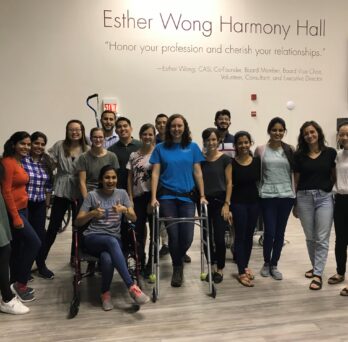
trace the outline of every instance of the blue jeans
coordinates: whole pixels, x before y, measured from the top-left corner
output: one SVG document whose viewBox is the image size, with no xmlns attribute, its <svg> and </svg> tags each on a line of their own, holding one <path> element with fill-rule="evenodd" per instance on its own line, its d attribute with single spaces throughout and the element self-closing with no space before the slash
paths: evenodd
<svg viewBox="0 0 348 342">
<path fill-rule="evenodd" d="M 13 241 L 12 239 L 11 246 L 12 250 L 10 263 L 11 281 L 13 282 L 17 281 L 23 284 L 26 284 L 29 278 L 31 272 L 31 268 L 33 263 L 39 252 L 41 245 L 40 239 L 28 220 L 28 214 L 27 209 L 22 209 L 18 211 L 18 212 L 24 224 L 24 228 L 13 228 L 13 226 L 11 230 Z"/>
<path fill-rule="evenodd" d="M 332 193 L 319 190 L 304 190 L 297 192 L 297 212 L 306 237 L 307 248 L 309 256 L 315 275 L 321 276 L 324 270 L 328 254 L 330 233 L 333 221 L 333 212 L 334 206 Z"/>
<path fill-rule="evenodd" d="M 184 222 L 172 223 L 174 222 L 167 223 L 168 240 L 168 244 L 173 266 L 182 266 L 183 262 L 183 258 L 190 247 L 192 243 L 193 239 L 194 231 L 194 221 L 190 222 Z M 177 218 L 184 217 L 193 218 L 195 213 L 195 204 L 192 202 L 186 202 L 176 199 L 164 199 L 160 201 L 160 213 L 161 217 L 172 218 Z"/>
<path fill-rule="evenodd" d="M 294 202 L 294 198 L 262 198 L 261 201 L 262 212 L 264 224 L 264 239 L 263 250 L 264 262 L 269 264 L 272 266 L 277 266 L 281 253 L 284 242 L 284 236 L 288 218 L 291 212 Z"/>
<path fill-rule="evenodd" d="M 128 271 L 127 266 L 124 255 L 122 249 L 122 245 L 120 239 L 110 235 L 104 234 L 90 234 L 84 237 L 84 246 L 87 252 L 92 255 L 99 258 L 100 263 L 100 267 L 102 275 L 102 281 L 101 292 L 103 293 L 110 290 L 111 283 L 113 278 L 114 268 L 117 270 L 127 287 L 128 289 L 133 283 Z"/>
<path fill-rule="evenodd" d="M 233 217 L 233 221 L 235 229 L 235 236 L 234 251 L 236 256 L 236 260 L 239 274 L 244 274 L 249 262 L 252 249 L 254 232 L 259 214 L 259 203 L 257 202 L 255 203 L 246 204 L 238 203 L 232 203 L 231 206 Z"/>
</svg>

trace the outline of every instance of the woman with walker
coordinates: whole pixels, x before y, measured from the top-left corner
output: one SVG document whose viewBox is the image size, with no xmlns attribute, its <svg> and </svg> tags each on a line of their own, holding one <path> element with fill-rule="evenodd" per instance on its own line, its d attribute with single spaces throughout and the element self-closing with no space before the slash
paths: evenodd
<svg viewBox="0 0 348 342">
<path fill-rule="evenodd" d="M 153 207 L 160 205 L 160 215 L 164 217 L 179 218 L 193 218 L 195 214 L 195 186 L 196 184 L 200 203 L 207 203 L 204 192 L 203 178 L 200 164 L 204 159 L 203 155 L 196 143 L 192 142 L 191 136 L 188 124 L 185 118 L 180 114 L 175 114 L 169 117 L 166 127 L 165 137 L 165 141 L 156 146 L 150 158 L 150 163 L 153 164 L 151 185 L 152 191 L 152 196 L 151 203 Z M 169 249 L 172 260 L 173 270 L 171 282 L 171 286 L 176 287 L 181 287 L 183 280 L 183 259 L 193 240 L 194 228 L 194 221 L 190 222 L 180 222 L 171 224 L 167 229 L 169 240 Z"/>
</svg>

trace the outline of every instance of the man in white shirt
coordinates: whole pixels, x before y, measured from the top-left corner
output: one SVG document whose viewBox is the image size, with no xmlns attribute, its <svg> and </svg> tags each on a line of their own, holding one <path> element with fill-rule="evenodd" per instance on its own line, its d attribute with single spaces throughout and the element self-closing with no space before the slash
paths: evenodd
<svg viewBox="0 0 348 342">
<path fill-rule="evenodd" d="M 116 134 L 115 129 L 116 116 L 115 112 L 108 110 L 106 110 L 102 112 L 100 121 L 104 132 L 104 138 L 105 136 L 104 143 L 104 147 L 107 149 L 114 144 L 119 140 L 119 136 Z"/>
</svg>

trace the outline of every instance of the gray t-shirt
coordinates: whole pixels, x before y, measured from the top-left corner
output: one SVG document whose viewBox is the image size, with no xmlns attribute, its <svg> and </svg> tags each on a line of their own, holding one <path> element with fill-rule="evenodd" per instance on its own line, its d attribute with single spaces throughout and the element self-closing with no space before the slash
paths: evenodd
<svg viewBox="0 0 348 342">
<path fill-rule="evenodd" d="M 125 190 L 121 189 L 115 189 L 111 195 L 107 195 L 100 189 L 89 192 L 82 205 L 80 211 L 88 212 L 98 207 L 99 207 L 105 210 L 104 217 L 99 219 L 92 219 L 89 224 L 87 229 L 83 233 L 85 236 L 91 234 L 105 234 L 115 236 L 119 239 L 121 236 L 121 230 L 120 228 L 121 224 L 122 214 L 116 213 L 112 207 L 118 203 L 128 208 L 132 206 L 131 205 L 128 195 Z"/>
<path fill-rule="evenodd" d="M 78 158 L 76 166 L 77 171 L 86 171 L 86 181 L 87 191 L 95 190 L 98 186 L 98 179 L 101 168 L 106 165 L 110 165 L 117 169 L 119 168 L 119 163 L 116 155 L 108 150 L 104 156 L 98 157 L 94 156 L 90 151 L 84 153 Z"/>
</svg>

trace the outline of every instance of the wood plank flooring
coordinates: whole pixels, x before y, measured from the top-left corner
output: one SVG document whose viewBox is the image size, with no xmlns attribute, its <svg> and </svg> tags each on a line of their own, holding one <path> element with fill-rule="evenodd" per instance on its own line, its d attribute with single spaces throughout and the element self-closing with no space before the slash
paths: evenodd
<svg viewBox="0 0 348 342">
<path fill-rule="evenodd" d="M 22 316 L 0 314 L 0 341 L 151 341 L 257 341 L 348 341 L 348 298 L 339 296 L 339 292 L 343 285 L 327 285 L 327 278 L 335 273 L 334 248 L 334 234 L 331 235 L 330 251 L 324 279 L 324 285 L 322 291 L 312 291 L 308 289 L 309 281 L 304 276 L 304 272 L 310 268 L 303 233 L 298 221 L 291 217 L 288 225 L 286 239 L 290 242 L 285 245 L 279 266 L 284 276 L 284 280 L 276 281 L 271 278 L 263 278 L 257 274 L 262 264 L 262 248 L 258 245 L 256 236 L 250 266 L 257 275 L 254 288 L 246 288 L 240 285 L 235 278 L 237 272 L 236 265 L 231 263 L 231 254 L 227 250 L 227 261 L 223 282 L 217 286 L 217 298 L 213 299 L 207 296 L 208 284 L 199 280 L 200 271 L 199 230 L 195 231 L 195 240 L 189 252 L 193 262 L 185 266 L 185 282 L 181 288 L 170 288 L 171 269 L 169 257 L 164 258 L 161 264 L 161 298 L 155 303 L 150 303 L 135 312 L 131 300 L 118 275 L 115 275 L 112 289 L 114 310 L 107 312 L 102 311 L 99 300 L 100 276 L 84 280 L 82 287 L 82 300 L 78 316 L 71 320 L 66 319 L 72 294 L 72 270 L 68 265 L 71 233 L 67 231 L 59 236 L 48 261 L 48 266 L 57 274 L 53 281 L 36 278 L 31 284 L 36 290 L 36 301 L 28 304 L 31 309 L 29 314 Z M 151 293 L 151 284 L 146 284 L 145 289 L 146 293 Z"/>
</svg>

